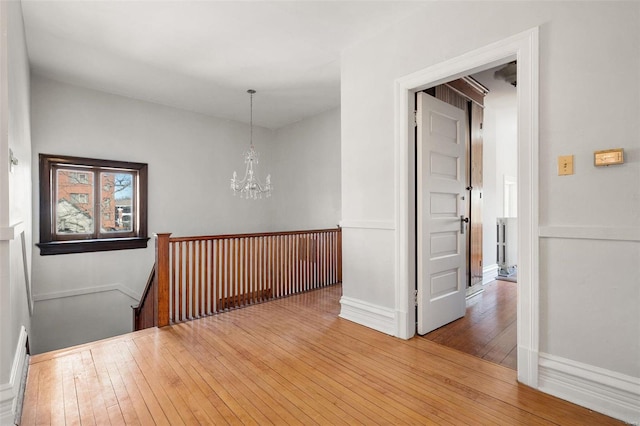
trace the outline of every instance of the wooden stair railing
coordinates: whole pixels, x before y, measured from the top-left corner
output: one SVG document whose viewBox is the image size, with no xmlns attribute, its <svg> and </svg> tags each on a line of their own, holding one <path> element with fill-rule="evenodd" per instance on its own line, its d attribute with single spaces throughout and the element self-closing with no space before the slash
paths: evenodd
<svg viewBox="0 0 640 426">
<path fill-rule="evenodd" d="M 153 279 L 152 290 L 146 290 L 140 303 L 140 308 L 149 303 L 147 295 L 153 295 L 155 321 L 151 326 L 164 326 L 215 314 L 223 311 L 303 292 L 342 282 L 342 241 L 341 228 L 316 230 L 171 238 L 171 233 L 156 234 L 156 259 Z"/>
<path fill-rule="evenodd" d="M 139 330 L 156 326 L 157 308 L 156 297 L 155 297 L 157 281 L 155 280 L 156 266 L 154 263 L 146 285 L 138 305 L 132 305 L 133 313 L 133 330 Z"/>
</svg>

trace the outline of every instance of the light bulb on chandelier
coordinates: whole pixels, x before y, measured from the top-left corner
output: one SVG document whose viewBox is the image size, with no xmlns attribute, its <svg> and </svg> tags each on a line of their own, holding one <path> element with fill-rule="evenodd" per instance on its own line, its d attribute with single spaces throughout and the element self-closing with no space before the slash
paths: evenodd
<svg viewBox="0 0 640 426">
<path fill-rule="evenodd" d="M 250 94 L 250 145 L 249 150 L 244 153 L 245 171 L 244 179 L 239 180 L 235 171 L 231 180 L 231 188 L 234 192 L 234 194 L 239 193 L 241 198 L 261 199 L 264 193 L 266 198 L 271 196 L 272 187 L 270 177 L 270 175 L 267 175 L 264 186 L 261 182 L 254 171 L 254 165 L 257 165 L 259 161 L 259 155 L 255 149 L 253 143 L 253 96 L 257 91 L 250 89 L 246 92 Z"/>
</svg>

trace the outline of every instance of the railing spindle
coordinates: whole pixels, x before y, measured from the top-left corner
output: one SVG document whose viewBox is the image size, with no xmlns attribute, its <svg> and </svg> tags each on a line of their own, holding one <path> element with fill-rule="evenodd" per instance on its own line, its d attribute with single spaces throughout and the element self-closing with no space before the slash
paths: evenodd
<svg viewBox="0 0 640 426">
<path fill-rule="evenodd" d="M 276 237 L 272 237 L 267 239 L 268 249 L 268 253 L 266 261 L 266 269 L 268 282 L 267 285 L 269 290 L 273 295 L 273 297 L 278 297 L 277 290 L 275 286 L 275 271 L 274 267 L 275 263 L 275 243 Z"/>
<path fill-rule="evenodd" d="M 224 308 L 222 305 L 221 301 L 223 297 L 223 284 L 226 280 L 225 269 L 225 262 L 224 258 L 225 248 L 226 243 L 224 239 L 222 240 L 217 240 L 218 256 L 218 271 L 217 284 L 216 307 L 216 312 L 221 312 Z"/>
<path fill-rule="evenodd" d="M 176 244 L 170 242 L 171 252 L 171 282 L 175 283 L 177 278 L 176 273 L 177 266 L 176 261 L 177 261 L 176 250 Z M 170 314 L 170 322 L 176 322 L 177 303 L 178 299 L 177 288 L 175 285 L 171 287 L 172 302 Z"/>
<path fill-rule="evenodd" d="M 216 261 L 218 253 L 217 254 L 218 240 L 212 240 L 211 243 L 211 290 L 209 303 L 211 306 L 211 313 L 214 314 L 217 312 L 216 305 L 216 294 L 218 294 L 218 266 Z"/>
<path fill-rule="evenodd" d="M 228 279 L 225 283 L 225 301 L 224 306 L 227 310 L 232 297 L 232 292 L 231 290 L 233 286 L 234 274 L 233 266 L 234 260 L 233 252 L 234 248 L 234 243 L 233 239 L 229 239 L 228 244 L 228 250 L 227 254 L 228 258 Z"/>
<path fill-rule="evenodd" d="M 302 279 L 302 266 L 301 255 L 302 257 L 301 250 L 301 236 L 296 234 L 295 238 L 295 255 L 294 260 L 296 267 L 296 286 L 298 287 Z"/>
<path fill-rule="evenodd" d="M 252 271 L 252 243 L 251 238 L 246 238 L 245 241 L 244 254 L 245 252 L 244 265 L 243 298 L 243 305 L 247 305 L 251 304 L 251 291 L 250 286 Z"/>
</svg>

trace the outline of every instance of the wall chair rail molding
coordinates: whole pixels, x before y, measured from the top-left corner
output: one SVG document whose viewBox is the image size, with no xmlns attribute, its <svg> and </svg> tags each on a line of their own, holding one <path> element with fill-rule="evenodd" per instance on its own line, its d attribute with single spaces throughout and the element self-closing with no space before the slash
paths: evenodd
<svg viewBox="0 0 640 426">
<path fill-rule="evenodd" d="M 625 241 L 640 242 L 640 227 L 588 227 L 566 226 L 540 226 L 539 237 L 544 238 L 571 239 L 604 240 L 615 241 Z"/>
<path fill-rule="evenodd" d="M 0 227 L 0 241 L 10 241 L 15 239 L 25 230 L 24 223 L 21 221 L 10 226 L 4 227 Z"/>
</svg>

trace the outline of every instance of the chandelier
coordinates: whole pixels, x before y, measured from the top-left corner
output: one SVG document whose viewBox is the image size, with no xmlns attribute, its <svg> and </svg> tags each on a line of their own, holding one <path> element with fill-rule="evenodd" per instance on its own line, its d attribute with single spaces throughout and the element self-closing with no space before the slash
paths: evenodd
<svg viewBox="0 0 640 426">
<path fill-rule="evenodd" d="M 267 175 L 264 186 L 260 181 L 254 171 L 254 164 L 257 165 L 259 161 L 259 155 L 255 149 L 253 143 L 253 95 L 257 92 L 251 89 L 246 92 L 250 94 L 250 145 L 249 150 L 244 153 L 244 161 L 246 166 L 244 178 L 239 180 L 235 171 L 231 180 L 231 188 L 234 192 L 234 194 L 239 193 L 241 198 L 261 199 L 263 195 L 270 198 L 272 187 L 270 180 L 270 175 Z"/>
</svg>

